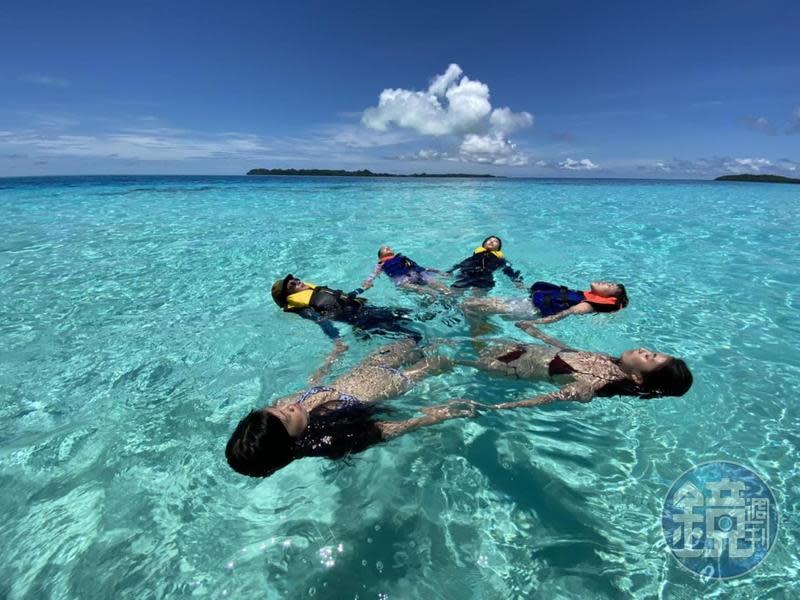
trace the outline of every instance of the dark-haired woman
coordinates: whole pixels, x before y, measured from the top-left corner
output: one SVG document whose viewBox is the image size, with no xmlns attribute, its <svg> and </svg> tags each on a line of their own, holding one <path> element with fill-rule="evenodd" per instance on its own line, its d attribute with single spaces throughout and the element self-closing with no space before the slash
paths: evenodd
<svg viewBox="0 0 800 600">
<path fill-rule="evenodd" d="M 328 386 L 317 386 L 278 400 L 274 405 L 251 411 L 237 426 L 226 446 L 226 458 L 231 468 L 242 474 L 257 477 L 268 476 L 295 460 L 309 456 L 318 456 L 336 459 L 355 453 L 423 426 L 434 424 L 449 419 L 474 415 L 474 407 L 455 403 L 421 409 L 425 416 L 399 421 L 377 419 L 381 411 L 374 403 L 402 394 L 426 376 L 438 373 L 448 368 L 449 362 L 441 357 L 426 358 L 413 341 L 407 340 L 382 348 L 369 356 L 356 367 L 336 379 Z"/>
<path fill-rule="evenodd" d="M 471 256 L 452 267 L 447 273 L 451 274 L 456 273 L 456 280 L 451 284 L 451 288 L 466 288 L 489 289 L 495 286 L 494 272 L 499 269 L 510 278 L 516 285 L 522 285 L 522 278 L 520 272 L 512 268 L 502 251 L 502 240 L 496 236 L 489 236 L 473 252 Z"/>
<path fill-rule="evenodd" d="M 462 302 L 462 308 L 468 317 L 473 320 L 493 314 L 514 318 L 522 318 L 541 317 L 531 322 L 538 324 L 552 323 L 574 314 L 606 313 L 619 311 L 629 304 L 624 284 L 600 281 L 590 282 L 590 289 L 585 291 L 573 290 L 566 287 L 538 281 L 532 285 L 529 298 L 501 298 L 471 297 Z"/>
<path fill-rule="evenodd" d="M 559 390 L 531 399 L 488 406 L 485 408 L 502 409 L 539 405 L 557 401 L 576 401 L 587 402 L 596 396 L 605 397 L 618 395 L 635 396 L 646 399 L 664 396 L 683 396 L 690 388 L 694 379 L 685 362 L 681 359 L 642 348 L 627 351 L 616 357 L 601 353 L 576 350 L 536 329 L 531 322 L 519 322 L 516 326 L 548 344 L 487 344 L 481 347 L 478 360 L 458 362 L 493 373 L 521 379 L 550 381 L 560 386 Z"/>
</svg>

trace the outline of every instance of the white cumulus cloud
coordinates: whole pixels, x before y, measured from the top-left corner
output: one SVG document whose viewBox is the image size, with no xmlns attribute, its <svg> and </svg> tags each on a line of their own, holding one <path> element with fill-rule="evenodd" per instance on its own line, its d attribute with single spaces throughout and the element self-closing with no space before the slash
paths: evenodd
<svg viewBox="0 0 800 600">
<path fill-rule="evenodd" d="M 514 113 L 507 107 L 492 110 L 490 117 L 490 124 L 492 129 L 499 133 L 508 134 L 518 129 L 532 126 L 533 122 L 533 117 L 530 113 L 524 112 L 518 113 Z"/>
<path fill-rule="evenodd" d="M 590 159 L 586 158 L 579 160 L 575 160 L 567 157 L 564 161 L 559 162 L 559 167 L 568 170 L 594 170 L 600 168 L 597 164 L 593 163 Z"/>
<path fill-rule="evenodd" d="M 380 94 L 377 106 L 368 108 L 363 112 L 361 121 L 367 128 L 381 132 L 389 131 L 391 126 L 410 130 L 425 136 L 457 136 L 461 138 L 454 150 L 458 160 L 507 165 L 526 164 L 528 159 L 508 139 L 508 135 L 515 131 L 533 125 L 533 116 L 527 112 L 514 113 L 509 107 L 492 108 L 489 87 L 480 81 L 470 79 L 457 64 L 451 64 L 444 73 L 434 77 L 427 90 L 385 89 Z"/>
<path fill-rule="evenodd" d="M 516 146 L 499 134 L 480 135 L 476 134 L 467 134 L 459 147 L 459 157 L 466 162 L 474 162 L 501 165 L 521 166 L 528 163 L 528 157 L 517 150 Z"/>
</svg>

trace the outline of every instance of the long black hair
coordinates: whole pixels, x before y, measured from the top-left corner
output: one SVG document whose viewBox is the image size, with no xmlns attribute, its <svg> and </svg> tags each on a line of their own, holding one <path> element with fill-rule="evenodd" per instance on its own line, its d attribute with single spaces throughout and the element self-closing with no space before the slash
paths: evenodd
<svg viewBox="0 0 800 600">
<path fill-rule="evenodd" d="M 361 451 L 384 440 L 375 415 L 386 410 L 371 405 L 359 404 L 342 406 L 339 401 L 331 401 L 317 407 L 310 412 L 308 426 L 299 438 L 290 437 L 281 420 L 263 410 L 253 410 L 238 424 L 226 446 L 226 458 L 231 468 L 241 474 L 256 477 L 267 477 L 296 459 L 308 456 L 316 456 L 339 459 Z"/>
<path fill-rule="evenodd" d="M 609 383 L 596 392 L 596 396 L 607 397 L 618 395 L 625 396 L 637 396 L 643 399 L 649 399 L 664 396 L 682 396 L 691 388 L 693 381 L 693 376 L 684 360 L 672 357 L 669 361 L 660 367 L 648 373 L 642 373 L 642 383 L 639 384 L 626 377 Z"/>
<path fill-rule="evenodd" d="M 387 412 L 387 409 L 361 403 L 341 407 L 338 401 L 331 401 L 317 407 L 309 413 L 309 423 L 307 428 L 295 442 L 295 453 L 297 458 L 304 456 L 321 456 L 333 459 L 338 459 L 350 454 L 356 453 L 382 441 L 381 431 L 374 416 L 378 413 Z"/>
</svg>

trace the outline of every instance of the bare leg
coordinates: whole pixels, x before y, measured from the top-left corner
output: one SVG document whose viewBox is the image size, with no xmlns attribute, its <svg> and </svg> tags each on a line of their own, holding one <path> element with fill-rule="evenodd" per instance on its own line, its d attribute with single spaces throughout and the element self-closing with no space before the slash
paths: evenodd
<svg viewBox="0 0 800 600">
<path fill-rule="evenodd" d="M 497 333 L 497 328 L 487 321 L 487 316 L 491 314 L 496 314 L 505 311 L 505 303 L 503 299 L 473 296 L 464 300 L 461 305 L 462 310 L 467 320 L 471 337 L 475 340 L 473 343 L 476 353 L 480 352 L 483 346 L 482 342 L 476 341 L 482 336 Z"/>
<path fill-rule="evenodd" d="M 447 295 L 451 295 L 455 292 L 448 286 L 442 283 L 435 279 L 431 278 L 428 283 L 429 286 L 443 294 Z"/>
<path fill-rule="evenodd" d="M 396 348 L 397 344 L 387 347 L 393 351 L 380 354 L 380 350 L 349 372 L 336 379 L 331 385 L 339 391 L 353 395 L 365 402 L 376 402 L 400 395 L 428 376 L 439 374 L 452 368 L 452 361 L 445 356 L 437 355 L 426 357 L 417 349 L 419 360 L 406 369 L 401 370 L 395 366 L 401 364 L 400 359 L 405 359 L 411 356 Z M 374 359 L 386 358 L 395 359 L 392 363 Z"/>
<path fill-rule="evenodd" d="M 361 362 L 359 366 L 378 366 L 394 368 L 420 360 L 425 355 L 413 339 L 405 339 L 389 345 L 379 348 L 370 354 Z"/>
<path fill-rule="evenodd" d="M 431 298 L 435 298 L 436 294 L 432 290 L 422 286 L 407 282 L 405 283 L 400 284 L 397 286 L 409 291 L 428 296 Z"/>
<path fill-rule="evenodd" d="M 465 299 L 462 303 L 462 309 L 467 316 L 472 316 L 479 317 L 492 314 L 502 315 L 507 317 L 522 318 L 538 315 L 538 311 L 533 308 L 528 300 L 518 299 L 506 299 L 500 298 L 478 297 L 473 297 Z"/>
<path fill-rule="evenodd" d="M 464 300 L 461 305 L 463 311 L 466 313 L 478 315 L 479 314 L 493 314 L 503 312 L 505 302 L 500 298 L 478 297 L 472 296 Z"/>
<path fill-rule="evenodd" d="M 454 363 L 450 358 L 442 355 L 435 355 L 437 356 L 428 357 L 416 363 L 403 371 L 403 375 L 414 383 L 416 383 L 429 376 L 439 374 L 451 370 Z"/>
</svg>

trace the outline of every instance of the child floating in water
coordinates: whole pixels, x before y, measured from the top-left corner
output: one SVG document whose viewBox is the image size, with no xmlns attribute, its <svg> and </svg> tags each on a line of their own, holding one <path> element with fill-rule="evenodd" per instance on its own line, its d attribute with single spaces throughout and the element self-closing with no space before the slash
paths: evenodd
<svg viewBox="0 0 800 600">
<path fill-rule="evenodd" d="M 532 285 L 529 298 L 490 298 L 472 297 L 463 302 L 462 307 L 466 314 L 474 319 L 484 315 L 497 314 L 512 318 L 525 318 L 540 317 L 532 323 L 543 324 L 555 322 L 573 314 L 587 314 L 601 312 L 616 312 L 628 306 L 628 299 L 624 284 L 599 281 L 590 283 L 590 289 L 585 291 L 573 290 L 566 287 L 544 282 L 537 282 Z"/>
<path fill-rule="evenodd" d="M 378 252 L 378 262 L 373 272 L 361 285 L 364 290 L 369 289 L 373 284 L 375 279 L 382 273 L 386 274 L 393 283 L 399 287 L 421 293 L 428 293 L 424 288 L 430 288 L 445 294 L 450 294 L 450 289 L 436 279 L 436 270 L 423 267 L 401 253 L 395 253 L 390 246 L 382 246 Z"/>
<path fill-rule="evenodd" d="M 483 242 L 480 247 L 476 248 L 471 256 L 451 268 L 448 273 L 458 272 L 456 280 L 451 287 L 456 288 L 468 288 L 489 289 L 495 286 L 493 273 L 500 268 L 516 285 L 522 285 L 521 273 L 511 267 L 510 263 L 506 260 L 502 250 L 502 240 L 496 236 L 489 236 Z"/>
<path fill-rule="evenodd" d="M 366 332 L 392 336 L 409 337 L 417 341 L 423 337 L 420 333 L 407 327 L 411 323 L 407 309 L 371 306 L 366 299 L 357 295 L 361 290 L 345 293 L 340 290 L 305 282 L 289 273 L 283 279 L 275 280 L 270 292 L 274 301 L 285 312 L 293 313 L 318 323 L 328 337 L 336 341 L 339 337 L 339 332 L 332 321 L 350 324 L 365 337 Z"/>
</svg>

